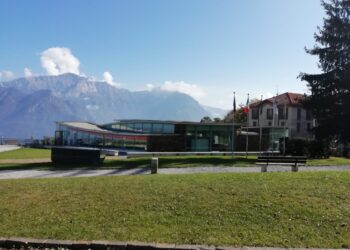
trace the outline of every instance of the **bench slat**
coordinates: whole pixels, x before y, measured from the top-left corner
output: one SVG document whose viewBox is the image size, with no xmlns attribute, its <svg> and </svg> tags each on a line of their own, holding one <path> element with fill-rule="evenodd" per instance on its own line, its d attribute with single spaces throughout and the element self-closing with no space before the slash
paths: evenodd
<svg viewBox="0 0 350 250">
<path fill-rule="evenodd" d="M 258 159 L 257 162 L 267 162 L 274 163 L 279 162 L 288 163 L 292 163 L 296 162 L 301 163 L 306 163 L 306 160 L 298 160 L 282 159 L 276 159 L 264 160 Z"/>
</svg>

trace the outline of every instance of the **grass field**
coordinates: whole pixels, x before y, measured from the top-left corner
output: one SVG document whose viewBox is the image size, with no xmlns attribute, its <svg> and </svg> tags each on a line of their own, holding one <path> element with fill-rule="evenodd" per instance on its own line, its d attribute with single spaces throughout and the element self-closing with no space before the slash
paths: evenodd
<svg viewBox="0 0 350 250">
<path fill-rule="evenodd" d="M 159 168 L 174 167 L 178 168 L 185 167 L 208 166 L 248 166 L 255 165 L 256 160 L 256 156 L 250 156 L 247 158 L 243 156 L 236 156 L 233 158 L 230 156 L 165 156 L 163 157 L 159 157 Z M 0 169 L 45 169 L 56 168 L 50 163 L 35 163 L 31 162 L 25 163 L 7 162 L 5 163 L 1 161 L 16 159 L 14 160 L 22 159 L 30 161 L 35 159 L 50 158 L 51 154 L 50 150 L 44 149 L 21 148 L 17 150 L 4 152 L 0 153 Z M 140 157 L 142 158 L 120 159 L 106 159 L 103 165 L 104 168 L 126 168 L 149 167 L 150 163 L 150 157 Z M 316 159 L 308 160 L 307 165 L 311 166 L 326 165 L 350 165 L 350 159 L 338 157 L 331 157 L 328 159 Z M 81 165 L 83 166 L 62 166 L 66 168 L 79 167 L 86 167 L 97 168 L 94 166 Z"/>
<path fill-rule="evenodd" d="M 236 156 L 232 158 L 232 156 L 163 156 L 159 158 L 159 168 L 172 167 L 184 167 L 207 166 L 244 166 L 255 165 L 256 160 L 256 156 L 250 156 L 247 158 L 243 156 Z M 107 161 L 105 165 L 109 167 L 145 167 L 150 165 L 150 161 L 151 157 L 144 157 L 140 158 L 123 159 Z"/>
<path fill-rule="evenodd" d="M 350 247 L 350 172 L 314 172 L 308 173 L 226 174 L 167 175 L 79 178 L 9 180 L 0 180 L 0 235 L 4 237 L 15 236 L 22 237 L 88 240 L 106 239 L 110 240 L 220 245 L 342 248 Z"/>
<path fill-rule="evenodd" d="M 324 165 L 350 165 L 350 160 L 349 158 L 337 157 L 330 157 L 327 159 L 314 159 L 308 160 L 307 165 L 313 166 Z"/>
<path fill-rule="evenodd" d="M 20 149 L 2 152 L 0 152 L 0 160 L 7 159 L 26 159 L 45 158 L 50 158 L 51 156 L 51 150 L 47 149 L 24 148 L 23 148 L 20 148 Z"/>
</svg>

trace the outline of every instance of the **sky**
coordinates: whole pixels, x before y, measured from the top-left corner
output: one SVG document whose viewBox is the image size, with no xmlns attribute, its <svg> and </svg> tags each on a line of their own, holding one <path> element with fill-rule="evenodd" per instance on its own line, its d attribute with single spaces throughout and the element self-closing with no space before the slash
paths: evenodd
<svg viewBox="0 0 350 250">
<path fill-rule="evenodd" d="M 0 0 L 0 82 L 19 77 L 30 77 L 34 75 L 54 75 L 70 72 L 105 81 L 115 86 L 135 91 L 159 88 L 170 91 L 179 91 L 189 94 L 202 104 L 225 109 L 231 108 L 233 92 L 235 90 L 238 103 L 245 103 L 249 92 L 251 98 L 270 97 L 275 94 L 287 92 L 308 93 L 307 85 L 296 78 L 300 72 L 318 73 L 317 58 L 307 54 L 303 48 L 314 46 L 314 34 L 323 22 L 324 12 L 319 0 L 163 0 L 130 0 L 126 1 L 110 0 Z"/>
</svg>

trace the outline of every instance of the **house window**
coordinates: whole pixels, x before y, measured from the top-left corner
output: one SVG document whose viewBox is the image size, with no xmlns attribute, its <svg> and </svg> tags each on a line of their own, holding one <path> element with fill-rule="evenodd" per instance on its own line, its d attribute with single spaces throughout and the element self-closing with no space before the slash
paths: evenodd
<svg viewBox="0 0 350 250">
<path fill-rule="evenodd" d="M 298 108 L 297 111 L 297 120 L 301 120 L 301 108 Z"/>
<path fill-rule="evenodd" d="M 283 107 L 279 107 L 281 108 L 278 108 L 278 119 L 288 119 L 288 108 L 286 107 L 287 108 Z"/>
<path fill-rule="evenodd" d="M 306 110 L 306 120 L 311 120 L 312 118 L 312 114 L 311 110 Z"/>
<path fill-rule="evenodd" d="M 307 130 L 310 131 L 311 131 L 311 123 L 307 123 Z"/>
<path fill-rule="evenodd" d="M 257 126 L 257 122 L 255 120 L 253 123 L 254 128 L 255 127 Z"/>
<path fill-rule="evenodd" d="M 267 109 L 266 118 L 268 120 L 272 120 L 273 118 L 273 110 L 274 109 L 271 108 Z"/>
<path fill-rule="evenodd" d="M 297 131 L 299 134 L 300 130 L 300 123 L 297 123 Z"/>
<path fill-rule="evenodd" d="M 252 119 L 259 119 L 259 109 L 255 108 L 253 109 L 252 110 Z"/>
</svg>

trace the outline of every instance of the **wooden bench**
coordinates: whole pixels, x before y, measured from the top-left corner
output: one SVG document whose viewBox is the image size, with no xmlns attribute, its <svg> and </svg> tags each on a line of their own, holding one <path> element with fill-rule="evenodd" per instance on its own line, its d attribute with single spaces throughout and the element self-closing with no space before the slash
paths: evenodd
<svg viewBox="0 0 350 250">
<path fill-rule="evenodd" d="M 298 170 L 298 166 L 301 165 L 305 165 L 307 160 L 308 159 L 304 156 L 258 156 L 257 160 L 256 165 L 261 165 L 261 172 L 267 172 L 267 167 L 270 165 L 283 165 L 291 166 L 291 171 L 293 172 L 297 172 Z"/>
<path fill-rule="evenodd" d="M 68 146 L 66 147 L 63 146 L 61 147 L 56 146 L 51 148 L 51 159 L 54 164 L 58 163 L 59 164 L 84 164 L 101 165 L 103 162 L 105 158 L 105 154 L 98 148 L 71 147 Z"/>
</svg>

